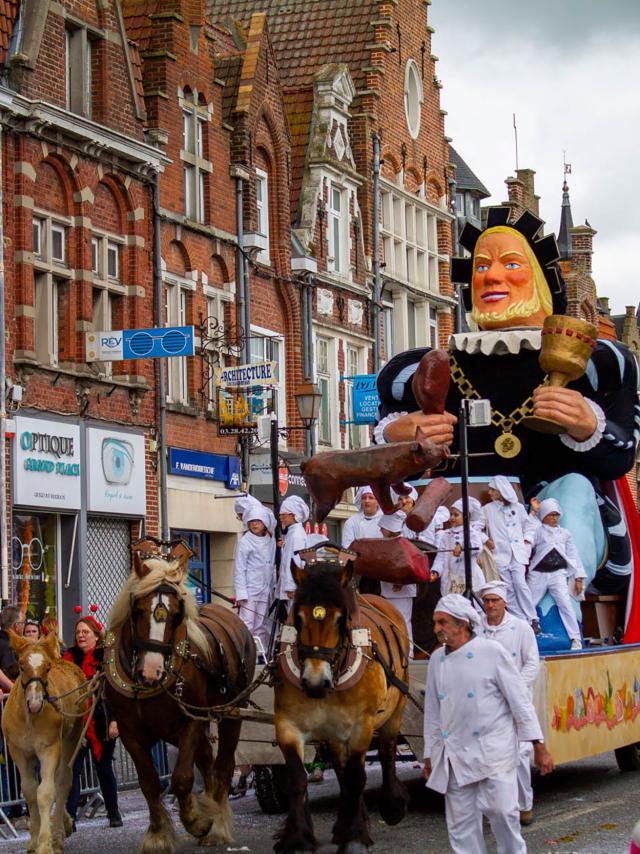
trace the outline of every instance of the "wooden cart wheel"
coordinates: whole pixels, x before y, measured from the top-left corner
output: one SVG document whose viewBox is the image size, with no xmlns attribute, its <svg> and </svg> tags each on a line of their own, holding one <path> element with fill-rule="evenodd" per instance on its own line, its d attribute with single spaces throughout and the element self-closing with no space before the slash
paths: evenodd
<svg viewBox="0 0 640 854">
<path fill-rule="evenodd" d="M 256 797 L 263 812 L 268 815 L 286 813 L 288 809 L 288 801 L 285 788 L 286 770 L 286 765 L 254 765 L 255 785 Z"/>
<path fill-rule="evenodd" d="M 625 772 L 635 772 L 640 771 L 640 743 L 635 743 L 615 750 L 615 757 L 620 771 Z"/>
</svg>

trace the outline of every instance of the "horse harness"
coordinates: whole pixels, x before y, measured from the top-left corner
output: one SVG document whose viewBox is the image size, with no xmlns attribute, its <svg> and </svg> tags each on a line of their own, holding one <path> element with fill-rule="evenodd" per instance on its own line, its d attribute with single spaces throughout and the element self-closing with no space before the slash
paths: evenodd
<svg viewBox="0 0 640 854">
<path fill-rule="evenodd" d="M 375 611 L 365 600 L 361 600 L 361 606 L 367 610 L 369 619 L 373 622 L 384 638 L 386 650 L 383 652 L 371 637 L 370 628 L 349 626 L 342 630 L 338 644 L 333 647 L 314 646 L 300 643 L 298 639 L 298 631 L 293 623 L 293 611 L 289 616 L 281 631 L 279 654 L 280 670 L 285 679 L 298 687 L 300 683 L 305 660 L 310 658 L 323 660 L 329 664 L 333 675 L 335 691 L 343 691 L 354 687 L 364 675 L 368 662 L 375 659 L 382 667 L 388 686 L 394 686 L 404 694 L 409 693 L 409 686 L 393 672 L 393 641 Z M 402 655 L 402 644 L 396 626 L 390 621 L 389 626 L 398 649 Z M 408 662 L 402 657 L 402 668 L 407 668 Z"/>
<path fill-rule="evenodd" d="M 244 659 L 233 638 L 223 625 L 209 616 L 200 615 L 198 623 L 209 637 L 211 645 L 217 650 L 220 660 L 220 670 L 213 670 L 198 652 L 193 651 L 187 635 L 187 629 L 184 619 L 184 601 L 178 587 L 170 582 L 164 580 L 152 593 L 174 595 L 178 598 L 181 618 L 170 643 L 137 637 L 131 614 L 129 624 L 131 637 L 132 655 L 128 660 L 122 641 L 121 633 L 108 631 L 105 637 L 105 651 L 104 666 L 106 679 L 116 692 L 128 698 L 150 699 L 166 693 L 181 701 L 184 688 L 183 666 L 190 662 L 206 673 L 215 684 L 221 695 L 227 694 L 230 669 L 223 643 L 216 636 L 214 628 L 221 627 L 236 649 L 246 681 L 246 669 Z M 163 655 L 165 664 L 165 677 L 156 686 L 147 686 L 137 682 L 134 677 L 139 650 L 159 652 Z M 167 621 L 169 614 L 161 600 L 154 609 L 154 618 L 159 622 Z"/>
</svg>

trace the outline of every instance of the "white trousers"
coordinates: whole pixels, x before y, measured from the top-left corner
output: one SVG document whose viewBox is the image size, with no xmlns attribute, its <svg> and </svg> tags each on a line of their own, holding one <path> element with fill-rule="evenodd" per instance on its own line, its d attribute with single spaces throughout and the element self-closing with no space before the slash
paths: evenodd
<svg viewBox="0 0 640 854">
<path fill-rule="evenodd" d="M 531 742 L 522 742 L 519 744 L 520 756 L 520 761 L 517 770 L 517 778 L 518 806 L 520 811 L 528 811 L 533 809 L 533 792 L 531 780 L 531 759 L 533 752 L 533 746 Z"/>
<path fill-rule="evenodd" d="M 537 616 L 531 592 L 525 577 L 525 566 L 513 560 L 508 566 L 498 566 L 501 579 L 507 584 L 507 606 L 510 613 L 530 623 Z"/>
<path fill-rule="evenodd" d="M 548 591 L 555 601 L 562 621 L 570 640 L 580 639 L 580 630 L 576 616 L 572 606 L 567 581 L 566 570 L 559 570 L 552 572 L 542 572 L 534 570 L 529 572 L 529 584 L 534 603 L 537 605 Z"/>
<path fill-rule="evenodd" d="M 266 599 L 249 599 L 245 605 L 240 606 L 239 611 L 239 616 L 247 627 L 252 636 L 257 636 L 262 643 L 265 650 L 266 650 L 270 634 L 266 619 L 269 601 Z"/>
<path fill-rule="evenodd" d="M 487 854 L 483 834 L 482 818 L 485 814 L 489 820 L 497 845 L 497 854 L 526 854 L 527 848 L 521 834 L 517 796 L 516 769 L 503 774 L 498 778 L 489 778 L 464 786 L 459 786 L 451 768 L 448 787 L 445 797 L 446 819 L 450 845 L 455 854 Z"/>
<path fill-rule="evenodd" d="M 407 633 L 410 642 L 409 649 L 409 653 L 412 658 L 413 655 L 413 645 L 412 622 L 412 610 L 414 597 L 400 597 L 396 598 L 388 597 L 384 597 L 400 611 L 405 621 L 407 628 Z"/>
</svg>

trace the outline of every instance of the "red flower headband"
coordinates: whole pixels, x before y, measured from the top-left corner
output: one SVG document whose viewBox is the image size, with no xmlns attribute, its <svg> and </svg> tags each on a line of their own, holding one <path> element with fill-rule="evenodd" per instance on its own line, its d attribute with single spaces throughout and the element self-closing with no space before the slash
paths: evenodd
<svg viewBox="0 0 640 854">
<path fill-rule="evenodd" d="M 80 617 L 77 622 L 84 622 L 92 626 L 97 633 L 101 633 L 103 630 L 103 625 L 93 616 L 98 610 L 98 605 L 95 603 L 91 604 L 89 610 L 93 613 Z M 75 613 L 81 615 L 82 613 L 82 606 L 77 605 L 73 607 Z"/>
</svg>

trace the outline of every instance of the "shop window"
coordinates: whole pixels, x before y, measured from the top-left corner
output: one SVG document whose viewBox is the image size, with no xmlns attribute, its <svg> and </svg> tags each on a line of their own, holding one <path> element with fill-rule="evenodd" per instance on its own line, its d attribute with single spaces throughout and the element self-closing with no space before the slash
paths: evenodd
<svg viewBox="0 0 640 854">
<path fill-rule="evenodd" d="M 13 514 L 12 559 L 12 571 L 16 602 L 25 615 L 41 620 L 47 613 L 55 616 L 57 603 L 58 567 L 57 568 L 58 516 L 54 514 Z"/>
</svg>

